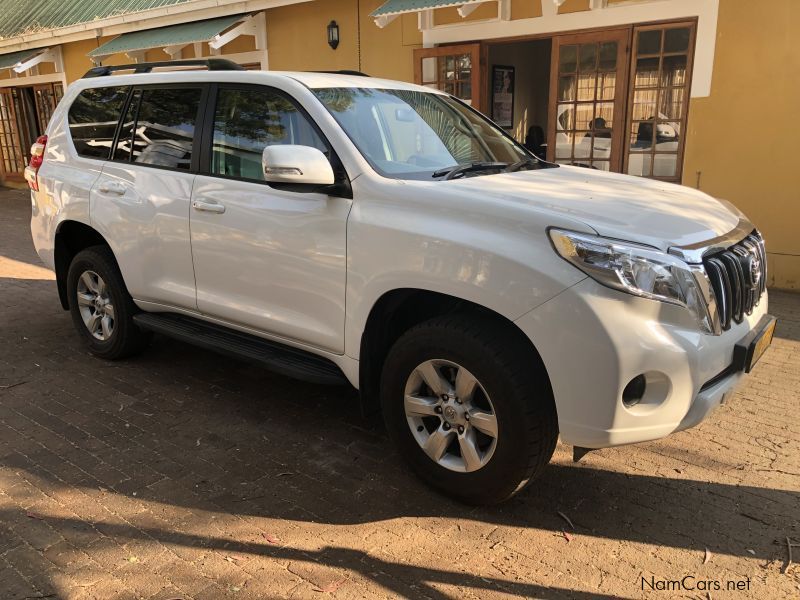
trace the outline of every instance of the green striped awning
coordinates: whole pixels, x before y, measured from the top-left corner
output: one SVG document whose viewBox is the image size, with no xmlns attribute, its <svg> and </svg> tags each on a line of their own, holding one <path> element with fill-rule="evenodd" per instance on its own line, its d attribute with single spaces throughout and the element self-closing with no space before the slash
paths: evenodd
<svg viewBox="0 0 800 600">
<path fill-rule="evenodd" d="M 179 24 L 154 29 L 125 33 L 89 52 L 88 56 L 92 58 L 99 58 L 113 54 L 140 51 L 171 46 L 179 46 L 194 43 L 211 41 L 218 35 L 249 15 L 232 15 L 213 19 Z"/>
<path fill-rule="evenodd" d="M 0 55 L 0 70 L 11 68 L 16 64 L 24 62 L 29 59 L 46 50 L 48 48 L 41 48 L 37 49 L 31 49 Z"/>
<path fill-rule="evenodd" d="M 417 12 L 425 10 L 453 6 L 458 6 L 473 3 L 468 0 L 388 0 L 369 15 L 372 17 L 377 17 L 395 15 L 406 13 Z"/>
</svg>

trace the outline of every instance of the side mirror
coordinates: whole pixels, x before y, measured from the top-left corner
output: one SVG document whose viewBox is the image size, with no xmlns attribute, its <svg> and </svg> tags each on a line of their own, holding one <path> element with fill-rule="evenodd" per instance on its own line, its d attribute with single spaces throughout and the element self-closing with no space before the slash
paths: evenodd
<svg viewBox="0 0 800 600">
<path fill-rule="evenodd" d="M 262 155 L 262 164 L 265 180 L 269 183 L 311 185 L 320 186 L 333 185 L 335 181 L 334 173 L 328 158 L 318 149 L 313 147 L 300 145 L 273 145 L 265 148 Z"/>
</svg>

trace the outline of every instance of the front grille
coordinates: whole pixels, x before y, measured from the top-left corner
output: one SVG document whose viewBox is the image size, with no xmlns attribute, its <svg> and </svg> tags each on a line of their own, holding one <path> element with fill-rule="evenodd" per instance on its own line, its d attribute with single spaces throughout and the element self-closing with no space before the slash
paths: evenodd
<svg viewBox="0 0 800 600">
<path fill-rule="evenodd" d="M 726 249 L 703 258 L 703 263 L 715 296 L 721 329 L 728 330 L 732 323 L 741 323 L 745 315 L 750 315 L 759 302 L 766 288 L 766 253 L 763 239 L 758 231 L 754 231 L 738 243 Z"/>
</svg>

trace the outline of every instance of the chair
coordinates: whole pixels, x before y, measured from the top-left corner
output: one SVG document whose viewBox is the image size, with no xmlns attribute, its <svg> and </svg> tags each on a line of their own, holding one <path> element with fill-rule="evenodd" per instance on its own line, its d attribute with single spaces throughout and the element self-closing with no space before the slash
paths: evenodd
<svg viewBox="0 0 800 600">
<path fill-rule="evenodd" d="M 539 158 L 545 159 L 546 152 L 543 146 L 545 140 L 543 128 L 537 125 L 533 125 L 529 127 L 523 146 Z"/>
</svg>

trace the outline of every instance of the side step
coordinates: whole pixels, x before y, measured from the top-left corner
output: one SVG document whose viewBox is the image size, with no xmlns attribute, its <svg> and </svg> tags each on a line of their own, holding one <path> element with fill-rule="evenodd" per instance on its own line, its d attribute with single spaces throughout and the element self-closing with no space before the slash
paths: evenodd
<svg viewBox="0 0 800 600">
<path fill-rule="evenodd" d="M 338 385 L 349 383 L 337 365 L 327 359 L 305 351 L 190 317 L 168 313 L 139 313 L 134 316 L 134 321 L 140 328 L 158 333 L 213 351 L 259 364 L 276 373 L 314 383 Z"/>
</svg>

